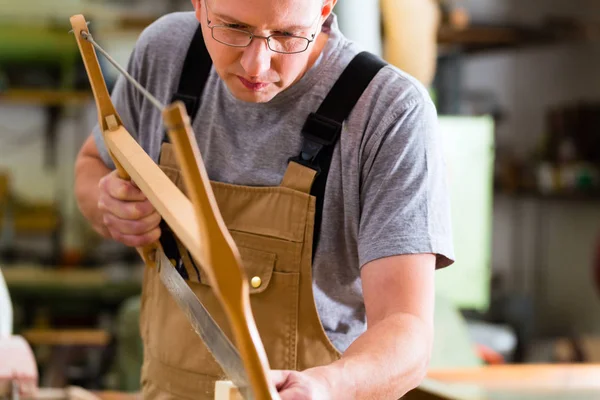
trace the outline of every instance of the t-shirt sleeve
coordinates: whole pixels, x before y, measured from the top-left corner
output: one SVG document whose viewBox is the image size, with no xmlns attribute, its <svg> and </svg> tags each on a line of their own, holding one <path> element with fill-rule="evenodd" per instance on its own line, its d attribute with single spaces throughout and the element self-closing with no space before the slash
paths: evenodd
<svg viewBox="0 0 600 400">
<path fill-rule="evenodd" d="M 449 191 L 447 185 L 447 175 L 435 106 L 428 97 L 422 94 L 409 101 L 403 109 L 390 115 L 390 121 L 376 138 L 376 143 L 365 156 L 362 165 L 361 188 L 361 216 L 359 226 L 359 259 L 361 267 L 374 259 L 405 254 L 430 253 L 436 254 L 436 268 L 442 268 L 452 264 L 454 260 Z"/>
<path fill-rule="evenodd" d="M 114 87 L 111 93 L 111 99 L 120 118 L 124 126 L 133 137 L 137 137 L 139 125 L 139 112 L 141 104 L 141 94 L 135 89 L 133 85 L 126 80 L 122 74 L 119 74 Z M 114 170 L 115 166 L 110 157 L 102 136 L 102 133 L 97 122 L 92 131 L 92 134 L 101 157 L 106 165 Z M 142 72 L 139 67 L 140 63 L 137 62 L 139 49 L 135 48 L 131 54 L 126 69 L 129 74 L 139 82 L 142 80 Z"/>
</svg>

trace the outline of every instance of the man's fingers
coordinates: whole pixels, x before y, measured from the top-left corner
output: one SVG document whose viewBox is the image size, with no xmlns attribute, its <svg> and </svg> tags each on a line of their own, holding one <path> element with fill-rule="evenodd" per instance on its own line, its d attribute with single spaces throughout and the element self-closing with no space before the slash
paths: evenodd
<svg viewBox="0 0 600 400">
<path fill-rule="evenodd" d="M 98 201 L 98 207 L 103 213 L 103 222 L 114 239 L 128 246 L 135 247 L 145 246 L 154 242 L 160 238 L 160 230 L 159 225 L 161 218 L 152 205 L 134 183 L 119 178 L 115 170 L 101 179 L 99 184 L 100 190 Z"/>
<path fill-rule="evenodd" d="M 101 193 L 98 202 L 98 208 L 101 210 L 114 215 L 119 218 L 127 220 L 140 220 L 156 212 L 149 200 L 125 202 Z"/>
<path fill-rule="evenodd" d="M 146 197 L 133 181 L 124 180 L 118 177 L 118 176 L 115 170 L 100 180 L 99 185 L 107 194 L 116 199 L 124 201 L 142 201 L 146 199 Z"/>
<path fill-rule="evenodd" d="M 140 235 L 131 235 L 125 234 L 111 230 L 110 232 L 113 238 L 114 239 L 128 246 L 133 247 L 140 247 L 148 245 L 154 243 L 160 238 L 161 232 L 158 227 L 150 231 Z"/>
<path fill-rule="evenodd" d="M 162 217 L 156 212 L 154 212 L 149 215 L 140 219 L 136 220 L 123 219 L 108 213 L 104 215 L 103 220 L 104 223 L 109 229 L 114 230 L 127 235 L 139 235 L 150 231 L 159 226 Z"/>
<path fill-rule="evenodd" d="M 283 387 L 287 380 L 289 376 L 290 372 L 286 370 L 270 370 L 269 373 L 269 377 L 278 390 L 279 390 Z"/>
</svg>

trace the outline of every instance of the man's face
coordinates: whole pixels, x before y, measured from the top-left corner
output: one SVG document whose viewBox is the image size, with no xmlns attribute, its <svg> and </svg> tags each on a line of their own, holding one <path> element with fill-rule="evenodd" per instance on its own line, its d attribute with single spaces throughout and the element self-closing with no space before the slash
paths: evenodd
<svg viewBox="0 0 600 400">
<path fill-rule="evenodd" d="M 300 79 L 314 59 L 318 49 L 315 45 L 322 22 L 331 11 L 329 6 L 322 7 L 322 0 L 193 0 L 196 16 L 202 26 L 206 46 L 217 72 L 234 96 L 243 101 L 260 103 L 269 101 Z M 206 20 L 210 20 L 210 26 L 223 25 L 248 31 L 260 36 L 278 34 L 300 36 L 316 40 L 310 43 L 306 51 L 295 54 L 280 54 L 269 49 L 266 39 L 256 38 L 246 47 L 232 47 L 214 40 L 210 29 Z"/>
</svg>

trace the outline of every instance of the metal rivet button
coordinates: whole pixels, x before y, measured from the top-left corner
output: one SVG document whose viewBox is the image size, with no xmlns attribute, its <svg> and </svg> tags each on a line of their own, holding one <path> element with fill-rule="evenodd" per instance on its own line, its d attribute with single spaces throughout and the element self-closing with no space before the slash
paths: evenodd
<svg viewBox="0 0 600 400">
<path fill-rule="evenodd" d="M 254 288 L 259 288 L 262 283 L 261 277 L 255 276 L 251 279 L 251 286 Z"/>
</svg>

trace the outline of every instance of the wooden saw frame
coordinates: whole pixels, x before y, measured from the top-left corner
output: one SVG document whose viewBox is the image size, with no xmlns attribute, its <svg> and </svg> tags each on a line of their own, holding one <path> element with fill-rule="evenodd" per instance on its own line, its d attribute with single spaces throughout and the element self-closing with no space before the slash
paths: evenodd
<svg viewBox="0 0 600 400">
<path fill-rule="evenodd" d="M 189 199 L 183 194 L 139 145 L 123 125 L 110 98 L 93 45 L 82 37 L 82 33 L 89 34 L 87 23 L 82 15 L 74 15 L 70 20 L 92 89 L 97 107 L 99 124 L 107 148 L 121 178 L 133 180 L 207 274 L 213 290 L 225 310 L 256 400 L 279 399 L 275 386 L 268 380 L 269 363 L 250 308 L 248 280 L 241 267 L 242 263 L 239 252 L 220 214 L 185 107 L 181 101 L 166 106 L 161 113 L 170 139 L 173 144 L 189 195 Z M 158 242 L 150 246 L 137 249 L 148 268 L 155 266 L 154 252 L 161 247 Z"/>
</svg>

